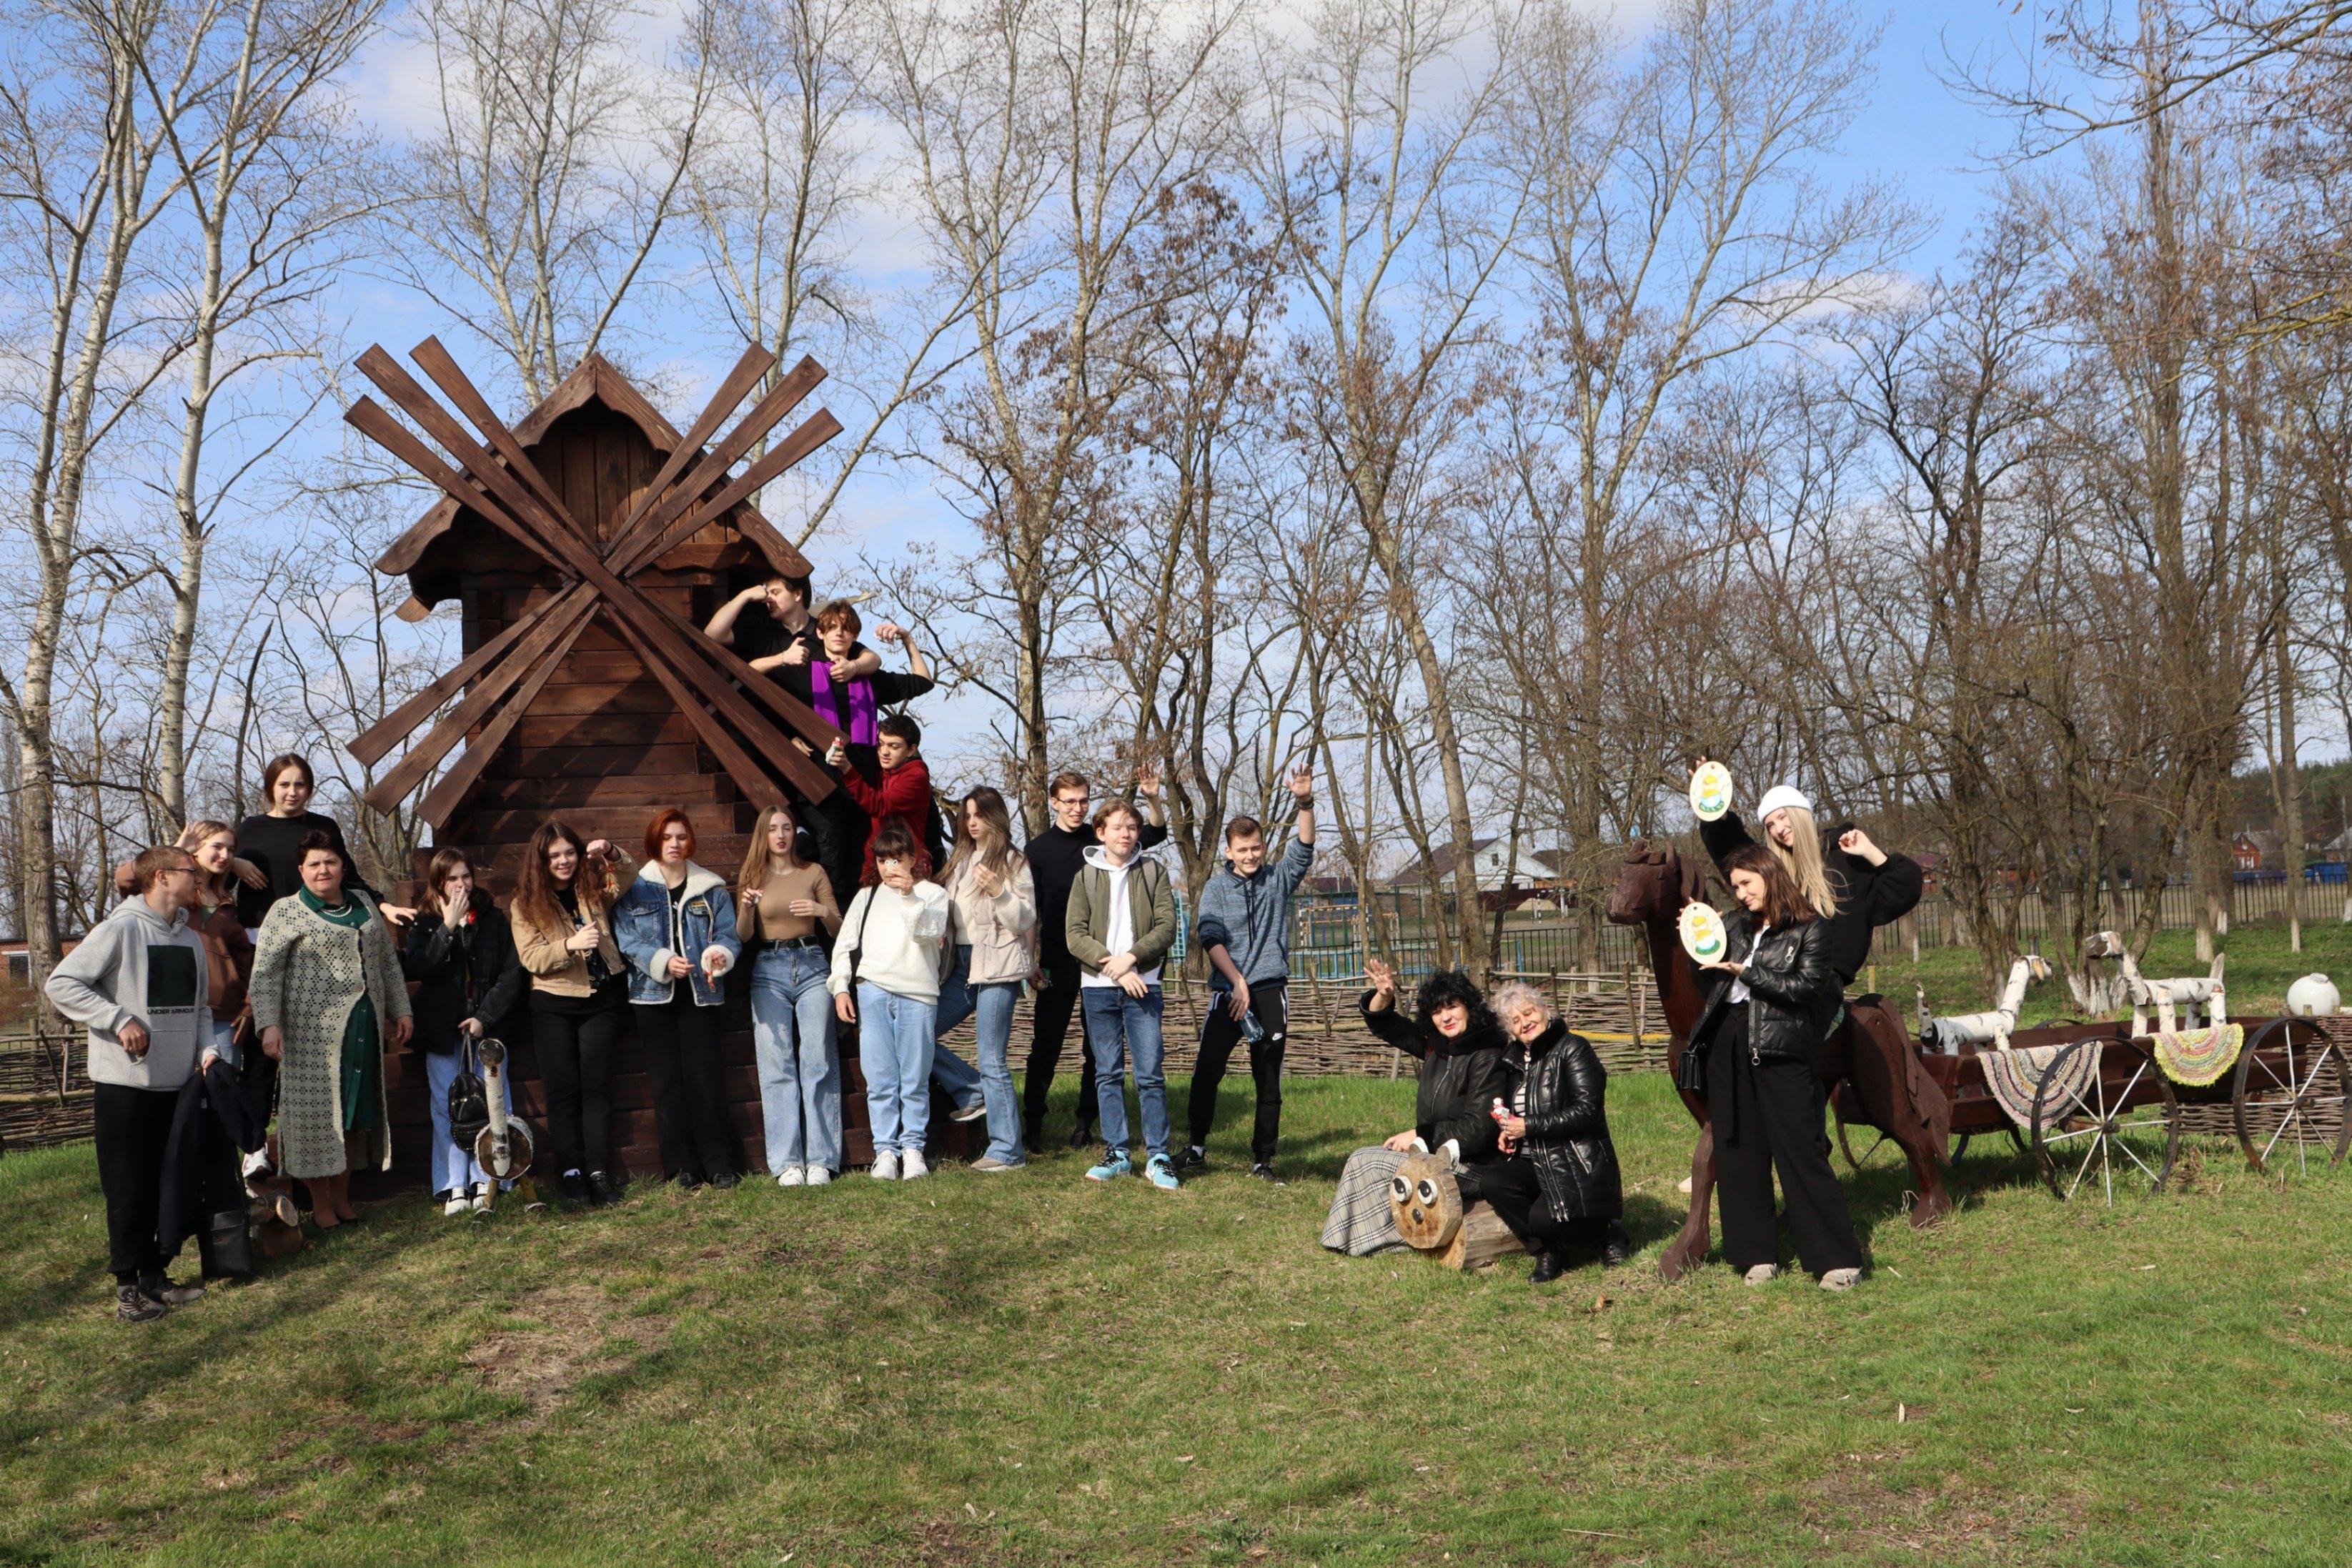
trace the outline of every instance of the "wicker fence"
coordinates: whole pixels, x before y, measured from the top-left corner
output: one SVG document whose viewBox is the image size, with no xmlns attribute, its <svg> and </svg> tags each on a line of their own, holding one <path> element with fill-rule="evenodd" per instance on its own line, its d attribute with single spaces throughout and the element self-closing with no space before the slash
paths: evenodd
<svg viewBox="0 0 2352 1568">
<path fill-rule="evenodd" d="M 92 1135 L 93 1104 L 79 1034 L 60 1037 L 24 1030 L 0 1036 L 0 1151 L 37 1147 L 85 1139 Z"/>
</svg>

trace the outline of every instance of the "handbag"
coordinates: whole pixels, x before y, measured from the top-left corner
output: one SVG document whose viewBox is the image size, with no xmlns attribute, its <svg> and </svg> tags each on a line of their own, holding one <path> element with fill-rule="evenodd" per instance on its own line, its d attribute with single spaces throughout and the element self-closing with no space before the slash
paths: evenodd
<svg viewBox="0 0 2352 1568">
<path fill-rule="evenodd" d="M 1707 1060 L 1712 1043 L 1711 1039 L 1706 1041 L 1693 1041 L 1685 1049 L 1681 1059 L 1676 1077 L 1676 1087 L 1682 1091 L 1702 1100 L 1707 1099 L 1706 1079 Z"/>
<path fill-rule="evenodd" d="M 257 1273 L 247 1210 L 241 1206 L 211 1215 L 197 1237 L 202 1278 L 249 1279 Z"/>
<path fill-rule="evenodd" d="M 486 1086 L 477 1068 L 470 1037 L 461 1031 L 459 1047 L 460 1058 L 457 1073 L 450 1083 L 446 1098 L 446 1115 L 451 1142 L 456 1148 L 471 1154 L 479 1133 L 488 1127 L 489 1118 Z"/>
</svg>

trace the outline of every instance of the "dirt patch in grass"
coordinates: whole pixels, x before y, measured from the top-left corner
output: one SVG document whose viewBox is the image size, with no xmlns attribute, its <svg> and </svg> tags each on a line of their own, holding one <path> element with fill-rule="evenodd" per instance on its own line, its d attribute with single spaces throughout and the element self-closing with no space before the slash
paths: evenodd
<svg viewBox="0 0 2352 1568">
<path fill-rule="evenodd" d="M 530 1407 L 533 1426 L 541 1424 L 585 1376 L 626 1369 L 637 1354 L 655 1349 L 668 1331 L 667 1318 L 633 1316 L 594 1285 L 575 1281 L 542 1288 L 516 1305 L 512 1316 L 532 1321 L 536 1327 L 495 1331 L 463 1357 L 489 1389 L 520 1398 Z M 608 1346 L 614 1336 L 634 1343 L 635 1353 L 625 1353 Z"/>
<path fill-rule="evenodd" d="M 2050 1549 L 2047 1539 L 2032 1539 L 2039 1531 L 2053 1531 L 2070 1542 L 2083 1532 L 2084 1522 L 2067 1500 L 2017 1494 L 1995 1494 L 1954 1477 L 1942 1489 L 1893 1489 L 1851 1460 L 1834 1472 L 1811 1482 L 1802 1514 L 1804 1524 L 1838 1554 L 1859 1556 L 1890 1548 L 1922 1553 L 1928 1562 L 1969 1561 L 2027 1563 Z"/>
</svg>

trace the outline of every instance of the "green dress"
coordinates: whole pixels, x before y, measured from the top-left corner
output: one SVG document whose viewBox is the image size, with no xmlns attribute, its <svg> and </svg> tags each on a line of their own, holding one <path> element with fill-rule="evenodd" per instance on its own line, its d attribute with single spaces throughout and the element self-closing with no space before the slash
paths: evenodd
<svg viewBox="0 0 2352 1568">
<path fill-rule="evenodd" d="M 341 1095 L 345 1132 L 372 1131 L 379 1125 L 383 1110 L 382 1060 L 378 1020 L 373 1000 L 363 989 L 347 1021 L 341 1053 Z M 311 910 L 333 923 L 356 931 L 364 928 L 370 917 L 366 908 L 354 899 L 331 909 L 305 888 L 298 894 Z"/>
</svg>

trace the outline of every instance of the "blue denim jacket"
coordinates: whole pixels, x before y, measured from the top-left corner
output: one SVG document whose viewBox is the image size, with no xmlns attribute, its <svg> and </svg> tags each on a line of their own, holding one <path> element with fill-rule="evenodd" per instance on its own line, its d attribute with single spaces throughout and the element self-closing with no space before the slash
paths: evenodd
<svg viewBox="0 0 2352 1568">
<path fill-rule="evenodd" d="M 614 907 L 614 936 L 628 966 L 629 999 L 637 1005 L 661 1005 L 672 1000 L 674 982 L 667 973 L 673 952 L 696 966 L 689 979 L 696 1005 L 716 1008 L 724 1002 L 723 976 L 732 968 L 741 948 L 731 896 L 722 879 L 689 860 L 683 900 L 674 924 L 667 887 L 656 862 L 648 862 Z M 705 954 L 714 948 L 724 955 L 716 979 L 706 976 L 701 964 Z"/>
</svg>

